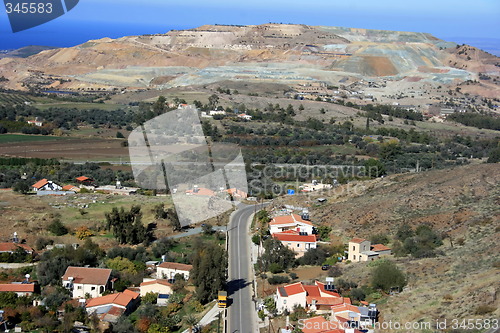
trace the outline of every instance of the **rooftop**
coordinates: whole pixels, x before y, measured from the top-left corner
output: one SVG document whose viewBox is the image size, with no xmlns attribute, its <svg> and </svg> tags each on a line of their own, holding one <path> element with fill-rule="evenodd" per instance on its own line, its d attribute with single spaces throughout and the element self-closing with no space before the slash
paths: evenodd
<svg viewBox="0 0 500 333">
<path fill-rule="evenodd" d="M 70 277 L 74 278 L 74 283 L 85 284 L 106 285 L 110 277 L 111 269 L 94 268 L 78 267 L 69 266 L 61 280 L 68 281 Z"/>
<path fill-rule="evenodd" d="M 31 283 L 27 284 L 15 283 L 11 283 L 13 284 L 0 284 L 0 292 L 34 292 L 35 288 L 35 284 Z"/>
<path fill-rule="evenodd" d="M 179 270 L 182 271 L 189 271 L 194 267 L 191 265 L 178 263 L 170 262 L 162 262 L 158 267 L 162 268 Z"/>
<path fill-rule="evenodd" d="M 111 294 L 105 296 L 94 298 L 88 300 L 86 306 L 87 308 L 92 307 L 101 306 L 110 304 L 117 305 L 125 307 L 133 300 L 140 296 L 136 293 L 129 290 L 124 290 L 124 292 Z"/>
<path fill-rule="evenodd" d="M 306 235 L 294 234 L 286 232 L 282 232 L 284 233 L 274 233 L 272 236 L 277 239 L 283 242 L 289 241 L 292 242 L 300 242 L 315 243 L 316 241 L 316 235 Z"/>
<path fill-rule="evenodd" d="M 366 239 L 358 238 L 353 238 L 348 242 L 353 243 L 359 243 L 357 244 L 367 241 Z"/>
<path fill-rule="evenodd" d="M 39 181 L 32 185 L 32 187 L 37 189 L 41 188 L 47 184 L 48 182 L 48 180 L 44 178 L 44 179 L 39 180 Z"/>
<path fill-rule="evenodd" d="M 313 226 L 312 225 L 311 221 L 306 221 L 302 219 L 300 215 L 294 214 L 290 214 L 292 215 L 278 216 L 274 217 L 270 223 L 270 225 L 275 225 L 290 224 L 301 223 L 305 224 Z"/>
</svg>

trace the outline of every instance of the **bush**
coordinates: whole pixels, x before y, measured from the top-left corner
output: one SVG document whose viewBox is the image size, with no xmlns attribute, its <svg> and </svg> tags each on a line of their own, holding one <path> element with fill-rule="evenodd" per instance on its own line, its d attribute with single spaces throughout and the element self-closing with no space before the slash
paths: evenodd
<svg viewBox="0 0 500 333">
<path fill-rule="evenodd" d="M 261 238 L 259 234 L 254 234 L 252 237 L 252 241 L 255 245 L 259 245 L 260 243 Z"/>
<path fill-rule="evenodd" d="M 298 279 L 298 275 L 296 273 L 292 272 L 290 273 L 289 274 L 290 278 L 293 280 L 294 280 Z"/>
<path fill-rule="evenodd" d="M 268 278 L 268 282 L 273 285 L 280 284 L 289 283 L 290 281 L 290 280 L 287 276 L 273 275 L 272 277 Z"/>
<path fill-rule="evenodd" d="M 269 265 L 269 271 L 274 274 L 279 273 L 283 271 L 283 269 L 280 265 L 276 263 L 273 263 Z"/>
<path fill-rule="evenodd" d="M 496 311 L 496 307 L 487 305 L 481 305 L 477 307 L 474 313 L 477 315 L 484 315 L 492 313 L 495 311 Z"/>
<path fill-rule="evenodd" d="M 364 291 L 362 289 L 358 288 L 355 288 L 351 290 L 350 294 L 351 298 L 352 298 L 358 301 L 362 301 L 365 300 L 366 296 Z"/>
<path fill-rule="evenodd" d="M 67 234 L 68 232 L 68 230 L 59 218 L 55 218 L 52 223 L 49 224 L 47 228 L 47 230 L 57 236 L 61 236 Z"/>
<path fill-rule="evenodd" d="M 386 261 L 376 267 L 375 268 L 372 274 L 372 283 L 373 287 L 388 292 L 393 288 L 399 288 L 401 291 L 406 284 L 406 278 L 404 274 L 394 263 L 390 261 Z"/>
<path fill-rule="evenodd" d="M 375 234 L 370 237 L 370 240 L 372 244 L 388 244 L 389 241 L 389 237 L 385 234 Z"/>
</svg>

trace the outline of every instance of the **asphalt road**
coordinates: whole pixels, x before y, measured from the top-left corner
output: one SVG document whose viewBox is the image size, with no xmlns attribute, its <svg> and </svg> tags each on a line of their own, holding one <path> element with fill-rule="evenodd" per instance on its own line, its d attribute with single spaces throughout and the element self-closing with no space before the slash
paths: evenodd
<svg viewBox="0 0 500 333">
<path fill-rule="evenodd" d="M 228 321 L 227 332 L 232 333 L 253 333 L 258 332 L 257 322 L 257 314 L 255 310 L 255 304 L 252 300 L 253 291 L 252 286 L 254 278 L 253 271 L 251 267 L 250 244 L 249 229 L 251 222 L 251 216 L 257 207 L 252 206 L 240 205 L 238 210 L 232 214 L 228 230 L 229 236 L 228 263 L 229 261 L 228 282 L 228 294 L 231 300 L 228 310 Z M 258 205 L 257 210 L 262 206 Z"/>
</svg>

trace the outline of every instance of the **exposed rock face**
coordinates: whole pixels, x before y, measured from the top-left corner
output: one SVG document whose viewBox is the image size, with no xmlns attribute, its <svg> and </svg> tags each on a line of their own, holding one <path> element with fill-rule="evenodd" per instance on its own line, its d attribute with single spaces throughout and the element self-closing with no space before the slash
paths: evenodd
<svg viewBox="0 0 500 333">
<path fill-rule="evenodd" d="M 5 58 L 0 60 L 0 75 L 10 79 L 2 83 L 4 87 L 18 89 L 50 83 L 51 89 L 84 89 L 88 87 L 127 87 L 132 88 L 185 86 L 195 84 L 207 84 L 223 80 L 263 81 L 292 84 L 304 82 L 319 81 L 335 84 L 344 77 L 404 79 L 427 80 L 445 84 L 476 79 L 478 72 L 499 75 L 498 58 L 468 46 L 461 54 L 455 43 L 446 42 L 424 33 L 400 32 L 347 28 L 297 25 L 266 24 L 257 26 L 220 26 L 206 25 L 195 29 L 169 32 L 165 34 L 123 37 L 115 40 L 107 38 L 89 41 L 78 46 L 44 51 L 25 59 Z"/>
</svg>

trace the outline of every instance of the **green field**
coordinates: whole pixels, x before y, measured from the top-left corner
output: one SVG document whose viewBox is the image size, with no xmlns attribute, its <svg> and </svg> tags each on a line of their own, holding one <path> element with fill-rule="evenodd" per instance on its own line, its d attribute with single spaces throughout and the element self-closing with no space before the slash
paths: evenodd
<svg viewBox="0 0 500 333">
<path fill-rule="evenodd" d="M 65 140 L 69 139 L 71 138 L 63 137 L 49 136 L 37 135 L 33 135 L 13 134 L 1 134 L 0 137 L 0 144 L 6 143 L 23 142 L 35 142 L 44 141 Z"/>
<path fill-rule="evenodd" d="M 32 98 L 26 94 L 5 93 L 0 93 L 0 104 L 21 104 L 25 102 L 33 102 Z"/>
</svg>

